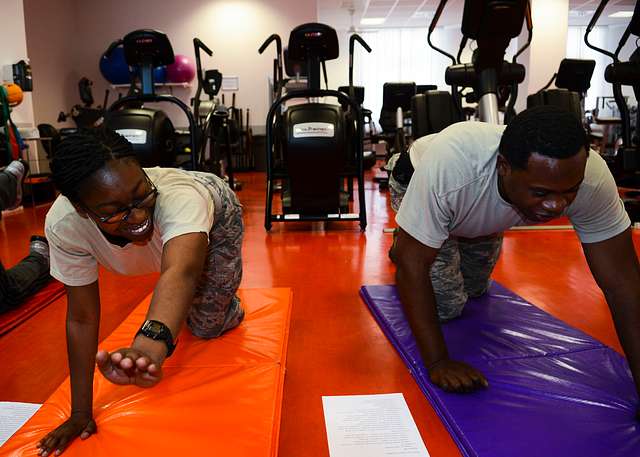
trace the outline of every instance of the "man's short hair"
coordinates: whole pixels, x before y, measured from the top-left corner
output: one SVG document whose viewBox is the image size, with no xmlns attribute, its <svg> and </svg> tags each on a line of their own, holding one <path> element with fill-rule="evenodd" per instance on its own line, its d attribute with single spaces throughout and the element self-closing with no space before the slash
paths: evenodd
<svg viewBox="0 0 640 457">
<path fill-rule="evenodd" d="M 587 152 L 589 148 L 588 137 L 580 121 L 574 114 L 556 106 L 547 105 L 534 107 L 523 111 L 513 118 L 506 128 L 502 136 L 499 147 L 500 154 L 504 156 L 512 167 L 520 169 L 526 169 L 530 155 L 534 153 L 558 159 L 563 159 L 575 156 L 583 147 Z"/>
</svg>

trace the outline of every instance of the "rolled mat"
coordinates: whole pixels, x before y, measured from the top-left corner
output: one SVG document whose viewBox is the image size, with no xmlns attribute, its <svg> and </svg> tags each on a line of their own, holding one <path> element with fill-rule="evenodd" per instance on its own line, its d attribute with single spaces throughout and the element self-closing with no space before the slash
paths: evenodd
<svg viewBox="0 0 640 457">
<path fill-rule="evenodd" d="M 216 339 L 202 340 L 192 336 L 188 330 L 183 330 L 179 336 L 176 351 L 163 365 L 164 378 L 156 386 L 147 389 L 130 386 L 113 385 L 96 372 L 94 387 L 94 414 L 99 432 L 85 441 L 75 440 L 65 452 L 63 456 L 139 456 L 144 454 L 170 456 L 212 455 L 223 456 L 276 456 L 277 450 L 291 304 L 291 290 L 282 289 L 247 289 L 239 292 L 246 318 L 239 326 Z M 36 442 L 66 419 L 70 410 L 69 378 L 67 378 L 38 411 L 0 450 L 0 455 L 21 456 L 37 456 Z M 109 350 L 128 346 L 144 318 L 150 301 L 148 296 L 99 347 Z"/>
<path fill-rule="evenodd" d="M 0 337 L 10 331 L 50 304 L 64 294 L 64 285 L 57 281 L 53 280 L 26 300 L 26 301 L 16 308 L 8 311 L 0 315 Z"/>
<path fill-rule="evenodd" d="M 449 431 L 464 456 L 497 457 L 569 456 L 594 457 L 604 455 L 622 457 L 640 456 L 640 423 L 635 417 L 638 399 L 626 359 L 620 354 L 580 331 L 551 316 L 495 282 L 486 295 L 468 301 L 462 316 L 442 325 L 443 332 L 451 358 L 464 361 L 479 369 L 488 378 L 489 388 L 469 394 L 447 393 L 433 385 L 430 381 L 404 313 L 395 286 L 363 286 L 359 292 L 384 332 L 397 350 L 425 395 Z"/>
</svg>

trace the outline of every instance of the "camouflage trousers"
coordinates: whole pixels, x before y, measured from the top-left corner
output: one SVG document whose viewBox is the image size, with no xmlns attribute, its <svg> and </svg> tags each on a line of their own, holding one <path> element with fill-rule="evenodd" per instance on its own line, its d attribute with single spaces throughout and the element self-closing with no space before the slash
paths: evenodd
<svg viewBox="0 0 640 457">
<path fill-rule="evenodd" d="M 209 233 L 209 241 L 203 273 L 196 289 L 194 300 L 187 319 L 187 324 L 194 335 L 203 338 L 213 338 L 240 324 L 245 314 L 236 293 L 242 277 L 242 258 L 241 253 L 243 233 L 242 208 L 235 194 L 223 180 L 212 174 L 198 173 L 196 179 L 208 188 L 215 205 L 214 225 Z"/>
<path fill-rule="evenodd" d="M 451 237 L 442 245 L 431 268 L 430 276 L 435 296 L 439 319 L 444 321 L 460 316 L 469 297 L 478 297 L 487 291 L 491 283 L 490 277 L 500 254 L 503 237 L 501 233 L 475 240 L 470 240 Z M 397 212 L 408 187 L 395 180 L 391 174 L 389 181 L 389 186 L 392 209 Z M 391 250 L 395 247 L 395 232 L 394 243 Z"/>
<path fill-rule="evenodd" d="M 491 283 L 490 276 L 498 259 L 502 244 L 502 234 L 495 236 L 484 238 L 480 241 L 470 241 L 453 238 L 449 238 L 441 247 L 431 268 L 430 275 L 436 300 L 438 315 L 441 321 L 453 319 L 461 314 L 468 298 L 480 296 L 487 291 Z"/>
<path fill-rule="evenodd" d="M 389 160 L 385 167 L 389 172 L 389 182 L 390 202 L 392 209 L 397 213 L 405 193 L 407 189 L 407 185 L 404 185 L 396 180 L 391 172 L 393 171 L 393 168 L 396 164 L 399 158 L 400 154 L 394 154 Z"/>
</svg>

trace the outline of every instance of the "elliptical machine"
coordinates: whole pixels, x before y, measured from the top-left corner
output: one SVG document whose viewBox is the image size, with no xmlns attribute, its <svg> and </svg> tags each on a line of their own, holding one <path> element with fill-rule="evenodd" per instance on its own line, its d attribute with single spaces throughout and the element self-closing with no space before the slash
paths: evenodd
<svg viewBox="0 0 640 457">
<path fill-rule="evenodd" d="M 614 98 L 620 114 L 622 130 L 622 143 L 615 153 L 616 166 L 614 170 L 614 175 L 619 186 L 640 188 L 640 146 L 638 138 L 638 128 L 640 120 L 640 110 L 636 122 L 636 134 L 632 138 L 631 129 L 631 118 L 629 110 L 622 92 L 622 86 L 632 86 L 636 100 L 640 100 L 640 49 L 636 44 L 636 49 L 631 55 L 629 61 L 623 63 L 620 59 L 620 53 L 631 35 L 640 37 L 640 3 L 636 3 L 633 15 L 619 42 L 614 53 L 589 43 L 589 36 L 607 4 L 610 0 L 602 0 L 595 12 L 586 30 L 584 41 L 590 48 L 611 58 L 614 61 L 605 68 L 605 80 L 612 84 Z M 640 212 L 639 208 L 633 208 L 635 214 L 634 221 L 640 219 Z M 634 206 L 640 207 L 640 203 Z M 629 203 L 625 201 L 625 206 Z M 631 214 L 631 210 L 627 208 Z"/>
<path fill-rule="evenodd" d="M 291 90 L 283 96 L 281 40 L 278 35 L 271 35 L 260 48 L 260 54 L 274 41 L 277 46 L 277 56 L 274 62 L 274 80 L 273 93 L 276 98 L 269 111 L 266 118 L 267 190 L 265 216 L 265 230 L 270 230 L 273 222 L 308 221 L 338 221 L 359 220 L 361 231 L 366 229 L 366 213 L 364 189 L 363 154 L 363 120 L 361 110 L 357 100 L 340 91 L 320 88 L 320 70 L 325 61 L 337 58 L 339 54 L 338 39 L 335 29 L 323 24 L 310 23 L 297 26 L 290 34 L 288 54 L 292 60 L 306 62 L 307 86 L 299 90 Z M 358 185 L 358 214 L 349 213 L 349 192 L 344 190 L 344 180 L 352 176 L 356 178 Z M 273 213 L 273 200 L 276 181 L 282 182 L 281 192 L 282 212 L 277 214 Z M 293 99 L 307 99 L 308 103 L 290 106 L 283 112 L 284 103 Z M 338 99 L 339 105 L 318 102 L 320 97 L 333 97 Z M 348 116 L 342 106 L 348 106 L 352 115 Z M 326 69 L 324 73 L 326 85 Z"/>
<path fill-rule="evenodd" d="M 189 125 L 189 145 L 191 153 L 189 164 L 189 169 L 198 170 L 196 153 L 198 144 L 196 136 L 197 126 L 194 116 L 189 107 L 180 99 L 171 95 L 159 95 L 155 93 L 155 85 L 154 68 L 174 63 L 174 55 L 172 47 L 166 34 L 156 30 L 143 29 L 131 32 L 122 39 L 112 43 L 112 47 L 122 44 L 127 65 L 131 67 L 138 66 L 140 74 L 140 90 L 131 92 L 126 96 L 115 101 L 108 109 L 105 118 L 105 125 L 119 133 L 130 141 L 137 156 L 143 166 L 174 166 L 176 157 L 175 142 L 175 131 L 171 122 L 163 111 L 146 109 L 141 106 L 145 103 L 154 103 L 163 102 L 177 105 L 187 118 Z M 129 108 L 134 105 L 138 108 Z"/>
<path fill-rule="evenodd" d="M 220 177 L 226 178 L 230 187 L 235 190 L 239 190 L 238 183 L 234 179 L 233 166 L 231 154 L 229 124 L 229 111 L 225 105 L 218 102 L 216 98 L 221 88 L 223 76 L 221 72 L 216 69 L 203 71 L 201 61 L 200 50 L 212 57 L 213 53 L 198 37 L 193 39 L 196 64 L 197 89 L 192 101 L 193 109 L 198 127 L 198 148 L 196 154 L 200 169 L 210 171 Z M 226 143 L 226 157 L 221 157 L 219 143 L 223 136 Z M 201 100 L 203 91 L 207 96 L 209 100 Z"/>
<path fill-rule="evenodd" d="M 517 57 L 530 45 L 532 37 L 532 24 L 529 0 L 465 0 L 461 31 L 463 35 L 458 51 L 457 58 L 434 45 L 431 36 L 448 0 L 441 0 L 428 30 L 428 42 L 431 47 L 451 60 L 453 64 L 447 68 L 445 74 L 445 82 L 451 86 L 451 93 L 461 118 L 463 118 L 461 95 L 458 88 L 470 88 L 474 91 L 472 97 L 478 104 L 479 121 L 500 124 L 498 95 L 502 87 L 510 88 L 509 100 L 505 110 L 505 124 L 515 114 L 514 109 L 519 85 L 525 79 L 525 67 L 516 62 Z M 505 52 L 511 40 L 519 35 L 526 18 L 528 41 L 514 56 L 512 62 L 504 61 Z M 461 63 L 462 52 L 470 39 L 476 41 L 477 47 L 471 63 Z"/>
</svg>

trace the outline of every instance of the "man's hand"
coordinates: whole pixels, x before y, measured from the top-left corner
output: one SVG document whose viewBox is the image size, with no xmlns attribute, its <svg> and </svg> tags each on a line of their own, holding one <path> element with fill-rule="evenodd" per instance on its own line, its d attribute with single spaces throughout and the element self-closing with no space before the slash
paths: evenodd
<svg viewBox="0 0 640 457">
<path fill-rule="evenodd" d="M 466 363 L 448 359 L 443 359 L 432 365 L 428 370 L 431 381 L 440 388 L 448 392 L 463 393 L 472 392 L 479 389 L 488 387 L 488 382 L 482 373 Z"/>
<path fill-rule="evenodd" d="M 72 441 L 79 436 L 82 440 L 86 439 L 92 434 L 97 433 L 97 428 L 91 414 L 77 413 L 73 413 L 70 418 L 47 435 L 43 439 L 39 441 L 36 447 L 39 448 L 38 455 L 44 457 L 49 456 L 53 452 L 56 456 L 61 454 Z"/>
<path fill-rule="evenodd" d="M 96 355 L 96 362 L 101 372 L 106 379 L 115 384 L 122 385 L 132 384 L 141 387 L 151 387 L 158 383 L 162 377 L 161 365 L 145 353 L 134 348 L 122 348 L 111 353 L 101 350 Z"/>
</svg>

